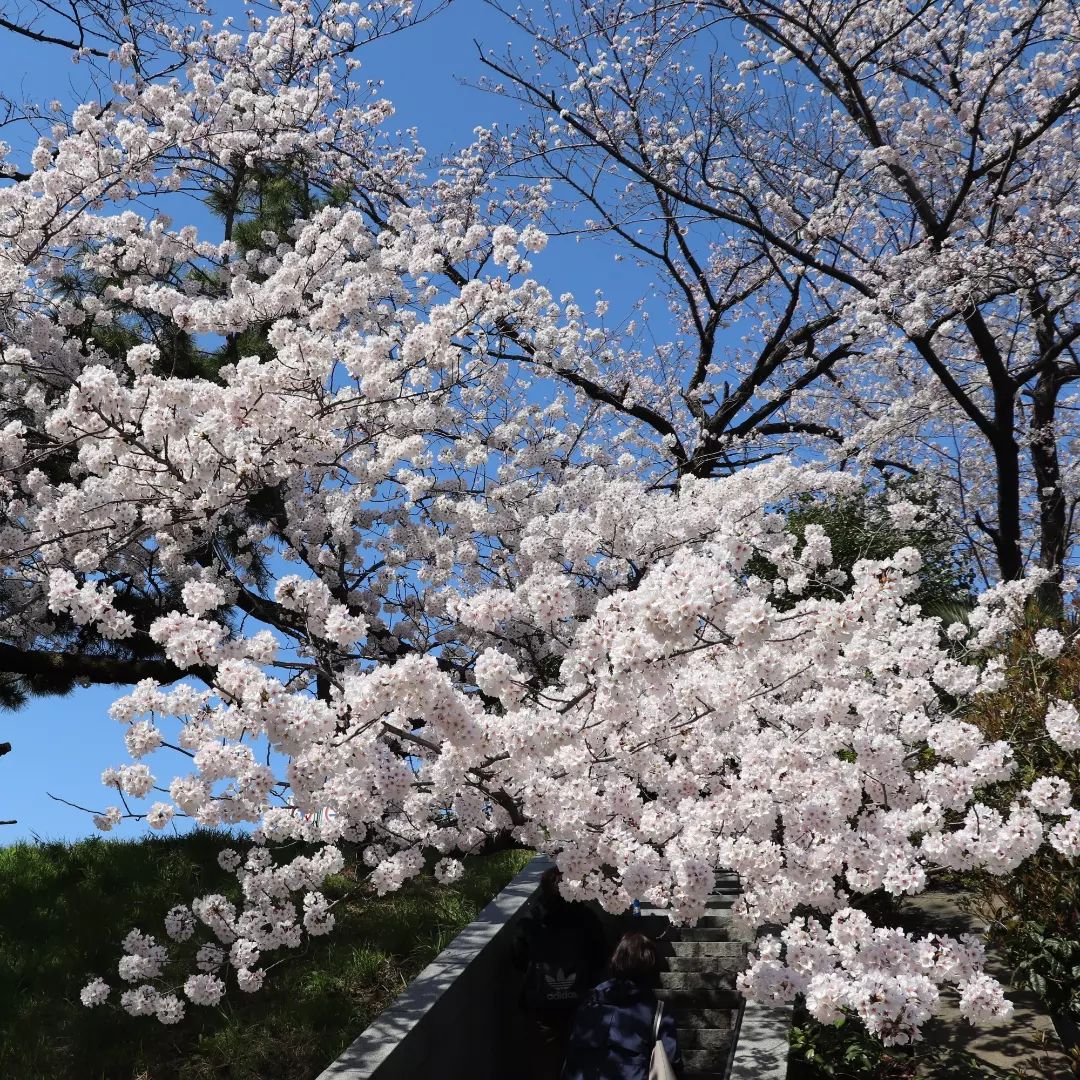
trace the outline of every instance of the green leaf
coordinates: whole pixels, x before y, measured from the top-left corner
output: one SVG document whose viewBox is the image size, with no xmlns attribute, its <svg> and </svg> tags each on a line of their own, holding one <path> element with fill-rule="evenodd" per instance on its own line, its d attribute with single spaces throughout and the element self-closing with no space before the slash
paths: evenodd
<svg viewBox="0 0 1080 1080">
<path fill-rule="evenodd" d="M 1056 938 L 1048 938 L 1044 943 L 1044 948 L 1047 953 L 1057 959 L 1062 960 L 1067 960 L 1071 958 L 1075 947 L 1075 943 L 1064 939 Z"/>
</svg>

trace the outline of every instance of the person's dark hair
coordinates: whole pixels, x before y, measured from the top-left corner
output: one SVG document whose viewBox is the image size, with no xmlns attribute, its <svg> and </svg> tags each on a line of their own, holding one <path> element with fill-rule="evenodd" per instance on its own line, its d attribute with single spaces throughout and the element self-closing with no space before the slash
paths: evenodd
<svg viewBox="0 0 1080 1080">
<path fill-rule="evenodd" d="M 652 939 L 639 932 L 627 932 L 622 936 L 611 957 L 610 966 L 611 974 L 615 977 L 639 982 L 646 981 L 655 975 L 658 964 L 656 946 Z"/>
<path fill-rule="evenodd" d="M 545 870 L 540 879 L 540 892 L 544 901 L 549 904 L 556 904 L 563 900 L 559 890 L 559 885 L 562 876 L 559 868 L 553 867 Z"/>
</svg>

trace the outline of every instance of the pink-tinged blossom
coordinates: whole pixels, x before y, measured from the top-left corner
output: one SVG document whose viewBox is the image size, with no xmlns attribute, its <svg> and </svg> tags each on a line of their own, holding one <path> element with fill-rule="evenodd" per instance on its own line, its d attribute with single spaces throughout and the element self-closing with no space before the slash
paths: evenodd
<svg viewBox="0 0 1080 1080">
<path fill-rule="evenodd" d="M 256 943 L 248 939 L 238 939 L 230 948 L 229 959 L 232 966 L 238 969 L 251 969 L 258 963 L 260 956 L 260 951 Z"/>
<path fill-rule="evenodd" d="M 188 612 L 192 615 L 198 617 L 223 605 L 226 601 L 225 594 L 221 587 L 211 582 L 203 581 L 190 581 L 183 586 L 182 595 L 184 604 Z"/>
<path fill-rule="evenodd" d="M 1052 629 L 1040 629 L 1035 635 L 1034 643 L 1036 651 L 1043 657 L 1049 659 L 1055 659 L 1061 654 L 1065 646 L 1065 639 L 1060 632 Z"/>
<path fill-rule="evenodd" d="M 124 737 L 126 746 L 131 756 L 136 759 L 154 751 L 162 745 L 163 739 L 159 730 L 151 722 L 143 721 L 131 725 L 125 733 Z"/>
<path fill-rule="evenodd" d="M 979 973 L 960 985 L 960 1010 L 964 1017 L 974 1023 L 990 1021 L 1005 1021 L 1012 1015 L 1013 1005 L 1004 998 L 1003 988 L 999 982 L 985 973 Z"/>
<path fill-rule="evenodd" d="M 95 814 L 92 819 L 95 827 L 101 831 L 106 832 L 111 831 L 123 818 L 123 814 L 119 807 L 114 806 L 110 806 L 101 814 Z"/>
<path fill-rule="evenodd" d="M 117 771 L 117 786 L 125 793 L 135 798 L 145 797 L 151 790 L 155 782 L 155 778 L 146 765 L 122 765 Z"/>
<path fill-rule="evenodd" d="M 227 872 L 233 872 L 240 866 L 243 860 L 239 853 L 229 847 L 218 853 L 217 860 L 220 867 Z"/>
<path fill-rule="evenodd" d="M 307 932 L 313 936 L 318 936 L 331 932 L 335 923 L 335 917 L 329 910 L 330 905 L 325 896 L 317 892 L 312 892 L 305 895 L 303 901 L 303 923 Z"/>
<path fill-rule="evenodd" d="M 1074 752 L 1080 749 L 1080 715 L 1073 703 L 1064 701 L 1052 701 L 1046 710 L 1045 723 L 1046 729 L 1051 738 L 1064 750 Z"/>
<path fill-rule="evenodd" d="M 216 1005 L 222 998 L 225 988 L 224 984 L 218 977 L 208 974 L 190 975 L 184 983 L 184 993 L 193 1004 L 209 1006 Z"/>
<path fill-rule="evenodd" d="M 147 822 L 151 828 L 159 830 L 164 828 L 172 819 L 175 813 L 174 807 L 170 804 L 162 802 L 155 802 L 147 813 Z"/>
<path fill-rule="evenodd" d="M 1068 783 L 1057 777 L 1042 777 L 1032 783 L 1027 792 L 1027 796 L 1033 807 L 1042 814 L 1063 814 L 1071 807 L 1072 793 Z"/>
<path fill-rule="evenodd" d="M 183 1001 L 174 994 L 161 995 L 155 1003 L 154 1014 L 162 1024 L 171 1025 L 178 1023 L 185 1017 L 185 1006 Z"/>
<path fill-rule="evenodd" d="M 120 1003 L 122 1008 L 131 1016 L 150 1016 L 155 1015 L 160 996 L 156 988 L 148 983 L 136 988 L 125 991 L 121 994 Z"/>
<path fill-rule="evenodd" d="M 456 859 L 447 858 L 439 861 L 436 865 L 434 872 L 437 881 L 443 884 L 451 884 L 460 879 L 464 871 L 462 863 Z"/>
<path fill-rule="evenodd" d="M 189 615 L 173 614 L 156 620 L 150 629 L 150 637 L 156 643 L 162 646 L 168 659 L 183 669 L 213 662 L 218 656 L 226 631 L 222 626 Z"/>
<path fill-rule="evenodd" d="M 171 939 L 180 943 L 190 939 L 195 932 L 196 926 L 194 917 L 186 906 L 178 905 L 169 910 L 164 922 L 166 932 Z"/>
<path fill-rule="evenodd" d="M 1051 827 L 1048 834 L 1048 841 L 1055 850 L 1066 858 L 1073 859 L 1080 857 L 1080 813 L 1071 809 L 1065 812 L 1065 819 Z"/>
<path fill-rule="evenodd" d="M 99 978 L 95 978 L 80 990 L 80 1000 L 84 1006 L 93 1007 L 103 1004 L 108 998 L 110 991 L 109 985 Z"/>
</svg>

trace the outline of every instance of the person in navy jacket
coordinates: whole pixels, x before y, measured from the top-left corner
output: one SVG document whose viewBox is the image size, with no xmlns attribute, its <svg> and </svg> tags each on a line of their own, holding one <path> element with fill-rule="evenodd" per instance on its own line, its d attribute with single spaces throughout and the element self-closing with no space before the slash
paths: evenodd
<svg viewBox="0 0 1080 1080">
<path fill-rule="evenodd" d="M 621 938 L 610 960 L 610 978 L 596 986 L 577 1010 L 561 1080 L 648 1080 L 657 999 L 653 990 L 658 964 L 655 943 L 643 933 L 629 932 Z M 681 1078 L 683 1073 L 675 1022 L 665 1010 L 660 1023 L 660 1035 L 676 1075 Z"/>
</svg>

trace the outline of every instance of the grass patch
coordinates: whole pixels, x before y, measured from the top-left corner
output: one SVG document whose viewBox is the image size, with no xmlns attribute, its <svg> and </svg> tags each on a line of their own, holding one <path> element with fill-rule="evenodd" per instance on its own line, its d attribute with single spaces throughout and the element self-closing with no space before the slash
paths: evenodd
<svg viewBox="0 0 1080 1080">
<path fill-rule="evenodd" d="M 356 894 L 336 907 L 337 925 L 329 936 L 314 939 L 269 974 L 265 990 L 247 997 L 232 987 L 218 1009 L 189 1007 L 186 1019 L 171 1029 L 147 1018 L 131 1018 L 117 1008 L 88 1010 L 79 1003 L 79 991 L 92 975 L 102 974 L 114 987 L 121 940 L 133 924 L 165 941 L 161 919 L 172 905 L 209 891 L 224 892 L 236 879 L 217 869 L 216 854 L 226 844 L 218 833 L 197 832 L 181 837 L 154 837 L 139 841 L 90 840 L 74 843 L 18 844 L 0 849 L 0 1077 L 36 1080 L 309 1080 L 334 1059 L 528 860 L 531 853 L 512 851 L 467 860 L 465 876 L 453 886 L 441 886 L 426 874 L 387 898 Z M 333 899 L 355 886 L 344 874 L 327 882 L 324 892 Z"/>
</svg>

